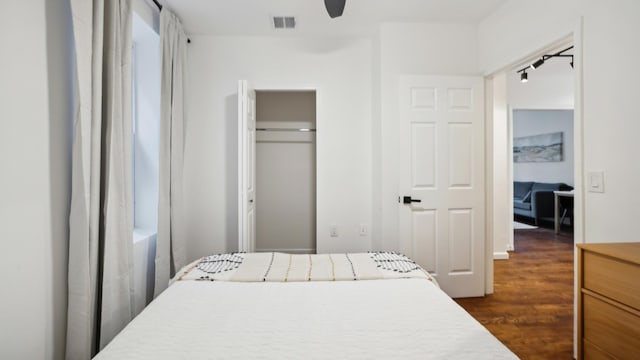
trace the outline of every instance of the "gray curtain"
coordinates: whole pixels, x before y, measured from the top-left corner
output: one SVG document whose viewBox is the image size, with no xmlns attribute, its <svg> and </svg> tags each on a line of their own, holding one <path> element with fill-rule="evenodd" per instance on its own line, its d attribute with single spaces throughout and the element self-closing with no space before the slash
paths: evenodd
<svg viewBox="0 0 640 360">
<path fill-rule="evenodd" d="M 184 90 L 187 38 L 179 19 L 165 7 L 161 10 L 160 19 L 161 65 L 161 101 L 159 177 L 158 228 L 155 268 L 155 283 L 154 296 L 158 295 L 167 288 L 169 280 L 186 263 L 185 236 L 183 216 L 183 183 L 182 179 L 184 143 Z"/>
<path fill-rule="evenodd" d="M 130 0 L 71 0 L 76 57 L 76 109 L 73 130 L 72 169 L 72 193 L 70 219 L 68 294 L 67 359 L 89 359 L 109 342 L 132 318 L 132 205 L 131 112 L 131 26 L 132 16 Z"/>
</svg>

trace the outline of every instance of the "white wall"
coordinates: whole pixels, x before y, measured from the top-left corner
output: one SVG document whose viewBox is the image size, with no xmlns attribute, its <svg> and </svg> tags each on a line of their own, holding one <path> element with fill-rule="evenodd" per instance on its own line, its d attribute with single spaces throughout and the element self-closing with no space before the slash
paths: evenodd
<svg viewBox="0 0 640 360">
<path fill-rule="evenodd" d="M 71 36 L 69 3 L 65 0 L 34 1 L 12 2 L 11 10 L 0 13 L 0 41 L 3 45 L 3 55 L 0 59 L 0 165 L 2 171 L 0 178 L 0 273 L 3 288 L 0 315 L 0 357 L 7 359 L 62 359 L 64 354 L 66 327 L 66 282 L 70 164 L 71 76 Z"/>
<path fill-rule="evenodd" d="M 237 250 L 237 80 L 247 79 L 258 89 L 317 89 L 317 252 L 367 251 L 371 246 L 370 236 L 358 236 L 359 223 L 371 224 L 371 41 L 355 39 L 310 39 L 255 37 L 209 36 L 192 35 L 189 47 L 189 77 L 187 87 L 187 110 L 184 173 L 188 236 L 188 255 L 190 259 L 216 252 Z M 338 224 L 340 236 L 336 238 L 329 237 L 329 228 L 332 223 Z"/>
<path fill-rule="evenodd" d="M 382 221 L 382 130 L 381 113 L 382 109 L 381 102 L 382 97 L 381 90 L 381 42 L 380 29 L 378 28 L 372 42 L 372 92 L 371 96 L 372 100 L 372 116 L 371 120 L 372 128 L 372 166 L 370 175 L 372 179 L 372 191 L 371 195 L 372 203 L 372 220 L 371 232 L 372 250 L 385 250 L 385 242 L 382 237 L 382 230 L 383 226 Z"/>
<path fill-rule="evenodd" d="M 518 0 L 508 0 L 505 4 L 481 21 L 478 28 L 478 60 L 479 70 L 485 74 L 495 73 L 513 64 L 518 63 L 561 39 L 570 35 L 578 23 L 578 15 L 579 4 L 584 0 L 541 0 L 534 2 L 526 2 Z"/>
<path fill-rule="evenodd" d="M 527 83 L 520 82 L 520 74 L 513 70 L 507 72 L 507 95 L 508 105 L 513 109 L 573 109 L 575 96 L 574 85 L 574 70 L 569 66 L 570 58 L 555 58 L 548 61 L 542 66 L 535 70 L 528 71 L 529 79 Z"/>
<path fill-rule="evenodd" d="M 375 111 L 379 111 L 380 117 L 379 127 L 375 129 L 373 148 L 380 151 L 374 151 L 374 168 L 380 170 L 373 174 L 375 184 L 381 184 L 373 198 L 380 199 L 380 203 L 375 205 L 381 209 L 374 212 L 374 223 L 381 224 L 379 231 L 380 237 L 375 239 L 374 248 L 380 250 L 398 250 L 398 207 L 402 206 L 397 201 L 399 195 L 398 173 L 399 145 L 397 115 L 398 111 L 398 79 L 401 74 L 430 75 L 477 75 L 477 38 L 476 27 L 472 25 L 442 24 L 403 24 L 389 23 L 381 25 L 380 32 L 379 54 L 380 62 L 380 101 Z"/>
<path fill-rule="evenodd" d="M 257 135 L 256 154 L 256 251 L 273 251 L 303 253 L 316 253 L 316 233 L 315 148 L 314 133 L 271 132 L 266 133 L 260 131 Z"/>
<path fill-rule="evenodd" d="M 512 232 L 512 186 L 509 181 L 512 161 L 509 142 L 510 132 L 507 99 L 507 76 L 504 72 L 486 80 L 487 86 L 485 90 L 487 107 L 486 112 L 487 156 L 486 160 L 487 188 L 486 200 L 487 204 L 487 239 L 493 239 L 492 259 L 509 259 L 508 251 L 513 250 Z M 487 288 L 493 288 L 492 277 L 491 283 L 487 283 Z"/>
<path fill-rule="evenodd" d="M 575 130 L 584 134 L 583 170 L 578 175 L 582 178 L 590 171 L 605 171 L 605 193 L 584 193 L 584 241 L 592 242 L 635 241 L 634 227 L 640 196 L 636 189 L 640 179 L 640 170 L 634 155 L 640 153 L 640 144 L 637 140 L 637 135 L 640 131 L 640 109 L 636 105 L 640 96 L 639 73 L 633 70 L 640 59 L 640 43 L 637 38 L 640 31 L 640 2 L 633 0 L 600 1 L 592 0 L 562 2 L 546 0 L 533 3 L 512 0 L 481 23 L 479 35 L 481 70 L 490 71 L 530 54 L 563 37 L 575 29 L 583 28 L 576 46 L 581 59 L 577 59 L 577 70 L 582 72 L 583 102 L 576 105 L 576 111 L 582 115 L 583 123 Z M 575 184 L 580 187 L 582 180 L 575 178 Z M 576 197 L 576 208 L 582 206 Z M 615 216 L 609 210 L 616 209 Z"/>
<path fill-rule="evenodd" d="M 622 0 L 607 2 L 585 0 L 584 19 L 584 163 L 585 176 L 590 171 L 604 171 L 605 193 L 585 193 L 585 241 L 593 242 L 637 241 L 635 224 L 640 203 L 640 194 L 637 190 L 637 185 L 640 181 L 640 167 L 636 156 L 640 153 L 640 143 L 637 136 L 640 132 L 640 109 L 637 105 L 640 98 L 640 89 L 637 85 L 640 81 L 639 72 L 633 71 L 640 60 L 640 43 L 637 38 L 640 33 L 640 2 L 633 0 Z M 612 213 L 611 209 L 615 209 L 615 217 Z"/>
<path fill-rule="evenodd" d="M 563 132 L 563 157 L 562 161 L 556 162 L 519 162 L 513 164 L 513 173 L 514 181 L 531 181 L 555 183 L 556 182 L 562 182 L 574 186 L 574 145 L 573 116 L 574 112 L 571 110 L 513 110 L 513 138 L 527 136 L 545 134 L 559 132 Z"/>
</svg>

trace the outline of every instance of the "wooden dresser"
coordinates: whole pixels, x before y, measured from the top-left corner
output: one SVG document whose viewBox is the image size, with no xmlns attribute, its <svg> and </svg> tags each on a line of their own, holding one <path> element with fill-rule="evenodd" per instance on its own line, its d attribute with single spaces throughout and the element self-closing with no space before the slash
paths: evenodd
<svg viewBox="0 0 640 360">
<path fill-rule="evenodd" d="M 606 244 L 578 244 L 578 359 L 640 359 L 640 243 L 610 243 Z"/>
</svg>

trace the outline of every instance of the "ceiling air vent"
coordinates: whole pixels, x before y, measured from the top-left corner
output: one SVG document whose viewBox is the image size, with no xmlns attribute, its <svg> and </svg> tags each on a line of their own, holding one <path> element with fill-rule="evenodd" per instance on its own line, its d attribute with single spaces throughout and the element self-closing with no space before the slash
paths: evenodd
<svg viewBox="0 0 640 360">
<path fill-rule="evenodd" d="M 273 24 L 275 29 L 294 29 L 296 24 L 296 22 L 295 17 L 289 16 L 276 16 L 274 17 L 273 18 Z"/>
</svg>

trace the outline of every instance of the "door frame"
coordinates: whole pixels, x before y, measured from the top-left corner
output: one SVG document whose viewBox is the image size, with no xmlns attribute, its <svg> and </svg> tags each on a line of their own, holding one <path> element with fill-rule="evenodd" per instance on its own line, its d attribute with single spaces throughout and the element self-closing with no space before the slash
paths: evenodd
<svg viewBox="0 0 640 360">
<path fill-rule="evenodd" d="M 509 176 L 508 181 L 512 184 L 514 180 L 513 165 L 513 127 L 514 111 L 519 110 L 570 110 L 574 112 L 574 126 L 575 126 L 575 109 L 573 108 L 557 106 L 549 107 L 525 107 L 527 108 L 509 106 L 508 111 L 508 124 L 509 130 L 507 142 L 508 142 L 508 155 L 511 160 L 509 163 Z M 514 231 L 512 227 L 508 238 L 507 249 L 509 251 L 514 251 Z M 512 187 L 508 197 L 511 205 L 513 202 L 513 189 Z M 575 142 L 575 127 L 573 133 L 574 140 Z M 574 157 L 573 165 L 575 170 L 575 159 Z"/>
<path fill-rule="evenodd" d="M 318 234 L 317 217 L 318 217 L 317 210 L 318 209 L 317 202 L 318 198 L 317 193 L 317 182 L 318 178 L 317 169 L 317 128 L 317 118 L 318 114 L 317 107 L 318 102 L 316 89 L 304 89 L 300 88 L 288 89 L 276 89 L 272 87 L 263 89 L 264 88 L 254 88 L 256 95 L 256 105 L 258 102 L 258 93 L 279 92 L 295 93 L 297 92 L 314 93 L 316 124 L 313 132 L 308 132 L 294 133 L 297 135 L 304 135 L 304 137 L 308 137 L 311 141 L 302 141 L 299 143 L 308 143 L 313 145 L 314 159 L 314 170 L 315 176 L 314 181 L 315 185 L 314 190 L 314 213 L 313 224 L 314 228 L 313 237 L 313 248 L 300 247 L 280 249 L 274 248 L 262 248 L 258 247 L 258 222 L 256 221 L 256 251 L 274 252 L 283 251 L 295 254 L 300 254 L 317 253 Z M 258 188 L 258 160 L 257 152 L 260 135 L 259 132 L 256 132 L 256 192 Z M 304 127 L 300 123 L 295 125 L 295 128 Z M 258 218 L 258 213 L 256 209 L 256 219 Z M 258 114 L 256 113 L 256 120 L 258 120 Z M 259 129 L 264 126 L 258 126 Z"/>
<path fill-rule="evenodd" d="M 574 43 L 574 87 L 575 91 L 574 108 L 574 138 L 574 177 L 576 192 L 577 190 L 576 199 L 584 196 L 584 190 L 582 184 L 584 184 L 583 167 L 583 122 L 582 99 L 583 94 L 582 87 L 582 53 L 581 36 L 576 30 L 569 35 L 561 39 L 551 43 L 539 51 L 522 57 L 523 60 L 507 65 L 498 71 L 485 75 L 486 81 L 491 81 L 494 76 L 503 72 L 512 71 L 511 69 L 526 62 L 532 58 L 538 57 L 549 50 L 570 42 Z M 576 229 L 579 233 L 575 238 L 583 243 L 584 225 L 584 210 L 582 198 L 580 198 L 578 211 L 574 210 L 576 223 Z M 518 109 L 509 107 L 508 112 L 509 132 L 512 133 L 513 111 Z M 567 108 L 555 107 L 550 109 L 566 110 Z M 510 147 L 512 144 L 512 139 L 508 139 Z M 492 104 L 487 104 L 487 108 L 492 108 Z M 492 118 L 488 116 L 487 120 L 493 122 Z M 509 181 L 513 179 L 511 174 Z M 488 184 L 491 180 L 492 179 L 488 179 Z"/>
<path fill-rule="evenodd" d="M 322 120 L 320 102 L 321 87 L 316 84 L 311 83 L 299 84 L 301 85 L 293 84 L 284 85 L 280 83 L 262 82 L 245 79 L 247 80 L 255 92 L 266 91 L 281 91 L 285 92 L 306 91 L 311 91 L 315 92 L 316 108 L 316 121 L 315 144 L 316 157 L 315 161 L 316 191 L 315 207 L 316 235 L 316 253 L 318 248 L 318 241 L 320 238 L 319 228 L 317 224 L 318 217 L 319 201 L 322 197 L 318 195 L 319 191 L 320 166 L 321 158 L 319 155 L 321 133 Z M 238 196 L 241 196 L 242 188 L 242 180 L 240 176 L 238 179 Z M 240 245 L 240 238 L 241 234 L 239 232 L 237 244 Z M 239 227 L 241 219 L 238 219 Z M 242 165 L 240 162 L 239 167 Z"/>
<path fill-rule="evenodd" d="M 521 54 L 518 61 L 505 64 L 496 71 L 484 74 L 486 80 L 490 82 L 493 76 L 502 72 L 509 71 L 516 67 L 525 63 L 533 57 L 537 57 L 570 41 L 573 43 L 574 49 L 574 158 L 574 244 L 585 243 L 585 202 L 584 147 L 584 118 L 583 105 L 584 99 L 583 76 L 583 40 L 584 36 L 583 29 L 584 18 L 580 15 L 574 25 L 572 31 L 567 34 L 560 34 L 554 39 L 550 39 L 547 46 L 532 53 Z M 577 354 L 577 319 L 576 315 L 577 303 L 577 248 L 574 249 L 574 359 Z M 493 260 L 487 262 L 486 270 L 487 288 L 493 292 Z M 493 244 L 488 243 L 492 240 L 487 236 L 487 259 L 493 258 Z M 491 201 L 487 202 L 487 211 L 493 212 L 493 206 L 497 206 Z M 493 179 L 487 178 L 486 183 L 487 189 L 493 185 Z M 491 224 L 487 221 L 487 234 L 494 230 Z M 493 117 L 487 117 L 486 122 L 493 122 Z M 487 103 L 487 114 L 492 110 Z M 487 143 L 492 143 L 494 139 L 487 139 Z M 513 181 L 512 172 L 509 180 Z M 493 156 L 493 153 L 487 155 Z"/>
</svg>

